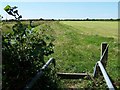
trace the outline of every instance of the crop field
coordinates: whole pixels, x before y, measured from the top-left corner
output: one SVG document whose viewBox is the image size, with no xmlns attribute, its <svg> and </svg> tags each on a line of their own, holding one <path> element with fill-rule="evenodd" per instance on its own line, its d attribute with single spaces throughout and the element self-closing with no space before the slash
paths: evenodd
<svg viewBox="0 0 120 90">
<path fill-rule="evenodd" d="M 72 72 L 76 73 L 83 72 L 93 73 L 93 70 L 96 63 L 100 58 L 100 54 L 101 44 L 103 42 L 107 42 L 109 45 L 108 59 L 107 64 L 107 68 L 106 68 L 108 73 L 113 80 L 115 84 L 116 85 L 118 86 L 120 79 L 120 67 L 118 63 L 118 22 L 116 21 L 52 21 L 48 22 L 43 22 L 50 24 L 50 27 L 54 30 L 54 34 L 53 32 L 55 38 L 54 45 L 54 54 L 48 57 L 54 57 L 56 60 L 56 64 L 57 72 Z M 86 85 L 86 81 L 85 81 L 81 84 L 80 85 L 81 81 L 79 80 L 78 79 L 77 83 L 74 81 L 70 81 L 64 80 L 63 83 L 70 87 L 88 87 L 84 85 Z M 7 24 L 2 28 L 4 28 L 3 32 L 8 32 L 12 25 L 13 24 Z M 70 85 L 72 84 L 68 84 L 72 82 L 74 84 Z"/>
</svg>

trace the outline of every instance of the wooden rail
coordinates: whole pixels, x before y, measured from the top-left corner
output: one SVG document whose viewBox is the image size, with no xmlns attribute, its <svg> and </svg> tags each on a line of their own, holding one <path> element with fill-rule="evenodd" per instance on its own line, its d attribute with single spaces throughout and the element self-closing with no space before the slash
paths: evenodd
<svg viewBox="0 0 120 90">
<path fill-rule="evenodd" d="M 40 70 L 41 71 L 37 73 L 32 79 L 26 86 L 24 89 L 25 90 L 30 90 L 32 87 L 36 82 L 44 73 L 45 69 L 51 64 L 49 63 L 53 63 L 55 68 L 55 59 L 54 58 L 50 58 L 47 62 Z"/>
<path fill-rule="evenodd" d="M 107 84 L 109 89 L 112 90 L 114 90 L 114 86 L 112 84 L 112 82 L 111 82 L 109 77 L 105 69 L 100 61 L 96 62 L 98 63 L 98 67 L 99 66 L 105 80 Z"/>
<path fill-rule="evenodd" d="M 89 73 L 57 73 L 58 76 L 62 79 L 76 79 L 85 78 L 85 76 L 87 80 L 88 79 L 91 77 L 87 74 Z"/>
<path fill-rule="evenodd" d="M 108 55 L 108 47 L 107 43 L 102 43 L 101 46 L 101 56 L 100 61 L 97 62 L 94 69 L 93 76 L 93 77 L 97 77 L 99 73 L 103 75 L 104 78 L 109 89 L 110 90 L 115 90 L 115 89 L 107 73 L 105 69 L 107 63 Z"/>
</svg>

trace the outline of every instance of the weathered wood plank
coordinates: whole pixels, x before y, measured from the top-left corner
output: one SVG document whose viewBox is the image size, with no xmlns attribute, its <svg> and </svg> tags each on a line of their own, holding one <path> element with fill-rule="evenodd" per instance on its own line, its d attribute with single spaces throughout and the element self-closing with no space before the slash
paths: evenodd
<svg viewBox="0 0 120 90">
<path fill-rule="evenodd" d="M 53 63 L 55 67 L 55 59 L 54 58 L 50 58 L 46 63 L 40 70 L 31 80 L 31 81 L 27 83 L 26 88 L 25 86 L 24 90 L 30 90 L 40 77 L 44 74 L 44 69 L 45 71 L 46 67 L 47 69 L 51 62 L 52 63 Z"/>
<path fill-rule="evenodd" d="M 77 79 L 84 78 L 84 80 L 86 76 L 86 79 L 90 79 L 90 76 L 86 73 L 62 73 L 58 72 L 57 75 L 62 79 Z"/>
<path fill-rule="evenodd" d="M 101 59 L 100 60 L 104 67 L 106 67 L 108 56 L 108 46 L 107 42 L 103 42 L 101 45 Z"/>
<path fill-rule="evenodd" d="M 100 61 L 98 61 L 98 64 L 102 73 L 107 85 L 109 89 L 110 90 L 115 90 L 115 89 L 107 73 L 105 69 Z"/>
</svg>

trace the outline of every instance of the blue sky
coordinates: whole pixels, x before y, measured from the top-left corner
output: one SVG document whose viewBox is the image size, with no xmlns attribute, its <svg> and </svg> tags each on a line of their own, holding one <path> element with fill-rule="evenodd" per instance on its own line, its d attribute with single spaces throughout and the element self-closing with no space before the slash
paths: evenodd
<svg viewBox="0 0 120 90">
<path fill-rule="evenodd" d="M 3 2 L 1 3 L 0 4 L 0 15 L 1 13 L 5 20 L 7 17 L 8 19 L 11 18 L 13 18 L 7 14 L 3 9 L 6 5 L 15 6 L 17 6 L 20 14 L 23 16 L 23 19 L 27 19 L 40 18 L 48 19 L 48 18 L 52 19 L 50 18 L 57 19 L 75 19 L 98 18 L 118 18 L 118 3 L 116 2 Z"/>
</svg>

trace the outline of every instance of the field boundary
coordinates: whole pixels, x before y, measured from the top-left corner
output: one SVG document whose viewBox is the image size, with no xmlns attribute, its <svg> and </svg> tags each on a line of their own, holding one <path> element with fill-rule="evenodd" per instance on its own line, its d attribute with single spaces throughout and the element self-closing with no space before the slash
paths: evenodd
<svg viewBox="0 0 120 90">
<path fill-rule="evenodd" d="M 104 78 L 107 85 L 109 89 L 110 90 L 115 90 L 115 89 L 107 73 L 106 68 L 107 61 L 108 57 L 108 49 L 109 45 L 105 42 L 101 43 L 101 56 L 99 62 L 98 60 L 94 68 L 93 76 L 89 76 L 91 75 L 87 73 L 63 73 L 59 72 L 58 71 L 57 76 L 61 78 L 59 79 L 78 79 L 80 78 L 85 79 L 85 77 L 87 77 L 86 79 L 90 79 L 94 81 L 94 78 L 97 78 L 95 77 L 100 78 L 97 76 L 102 75 L 103 75 Z M 44 75 L 44 73 L 46 69 L 47 67 L 48 69 L 48 67 L 52 62 L 54 65 L 54 69 L 56 64 L 55 61 L 55 59 L 54 58 L 50 58 L 46 63 L 40 70 L 32 79 L 29 83 L 28 81 L 28 83 L 24 89 L 25 90 L 30 90 L 39 78 Z"/>
</svg>

